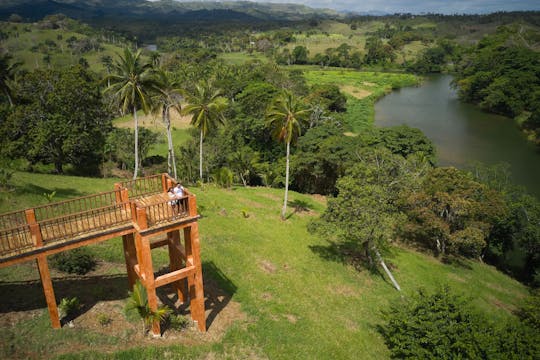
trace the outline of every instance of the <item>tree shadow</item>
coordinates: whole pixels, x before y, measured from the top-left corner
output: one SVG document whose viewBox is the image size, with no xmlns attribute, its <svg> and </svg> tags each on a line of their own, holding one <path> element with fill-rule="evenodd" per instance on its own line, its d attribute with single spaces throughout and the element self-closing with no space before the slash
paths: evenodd
<svg viewBox="0 0 540 360">
<path fill-rule="evenodd" d="M 99 302 L 106 301 L 125 299 L 128 295 L 129 286 L 127 277 L 124 273 L 118 275 L 104 275 L 88 277 L 74 276 L 52 279 L 55 297 L 58 304 L 62 298 L 70 298 L 77 297 L 81 305 L 79 312 L 61 320 L 63 324 L 88 311 Z M 4 295 L 0 304 L 0 313 L 16 312 L 34 310 L 48 307 L 47 306 L 40 279 L 36 280 L 20 281 L 0 282 L 0 293 Z"/>
<path fill-rule="evenodd" d="M 384 282 L 393 286 L 375 264 L 369 266 L 369 260 L 363 252 L 358 250 L 356 244 L 352 242 L 340 242 L 328 241 L 328 246 L 320 245 L 310 245 L 309 249 L 326 261 L 331 261 L 340 263 L 344 265 L 351 266 L 356 270 L 360 272 L 363 271 L 369 271 L 371 274 L 376 275 L 381 278 Z"/>
<path fill-rule="evenodd" d="M 61 299 L 77 297 L 81 305 L 80 310 L 74 314 L 62 319 L 62 323 L 64 324 L 85 313 L 102 301 L 122 300 L 128 298 L 130 289 L 126 273 L 117 275 L 83 276 L 69 276 L 52 279 L 56 302 L 60 303 Z M 12 312 L 20 312 L 46 308 L 47 306 L 40 279 L 35 280 L 0 282 L 0 292 L 3 296 L 0 305 L 0 314 Z M 203 265 L 206 318 L 207 329 L 211 326 L 218 314 L 227 306 L 237 289 L 236 285 L 212 262 L 204 262 Z M 188 302 L 177 307 L 178 299 L 177 295 L 172 286 L 167 285 L 156 289 L 157 295 L 161 302 L 171 308 L 175 313 L 185 315 L 190 314 Z M 168 272 L 165 268 L 156 274 Z"/>
<path fill-rule="evenodd" d="M 220 312 L 227 306 L 237 289 L 236 285 L 212 262 L 203 262 L 203 275 L 205 302 L 206 318 L 206 326 L 208 330 Z M 178 296 L 172 285 L 168 285 L 157 289 L 157 294 L 162 303 L 170 307 L 174 313 L 181 315 L 187 315 L 190 313 L 189 308 L 189 302 L 178 305 L 179 301 Z M 164 271 L 169 271 L 164 269 Z"/>
<path fill-rule="evenodd" d="M 85 194 L 76 189 L 70 188 L 60 188 L 56 187 L 51 189 L 43 187 L 33 184 L 25 184 L 24 186 L 20 186 L 16 185 L 15 189 L 17 193 L 21 193 L 34 195 L 38 195 L 42 196 L 44 194 L 48 194 L 55 191 L 57 196 L 61 198 L 78 197 L 86 195 Z"/>
<path fill-rule="evenodd" d="M 288 206 L 294 209 L 294 211 L 287 216 L 286 219 L 288 219 L 295 215 L 295 214 L 304 212 L 308 212 L 311 210 L 312 204 L 308 202 L 303 200 L 296 199 L 292 201 L 288 201 L 287 204 Z"/>
</svg>

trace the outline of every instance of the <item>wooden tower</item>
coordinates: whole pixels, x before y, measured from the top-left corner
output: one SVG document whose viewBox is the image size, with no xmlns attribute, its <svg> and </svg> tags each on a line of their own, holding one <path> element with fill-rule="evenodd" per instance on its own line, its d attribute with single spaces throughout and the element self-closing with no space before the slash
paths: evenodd
<svg viewBox="0 0 540 360">
<path fill-rule="evenodd" d="M 118 236 L 122 237 L 129 284 L 131 289 L 138 279 L 146 289 L 150 309 L 156 312 L 158 305 L 157 288 L 171 283 L 181 302 L 189 302 L 192 319 L 201 331 L 206 331 L 204 296 L 200 250 L 196 197 L 186 190 L 177 207 L 172 207 L 166 190 L 176 182 L 166 174 L 161 174 L 115 184 L 115 191 L 92 195 L 0 215 L 0 268 L 25 261 L 36 260 L 53 328 L 61 327 L 54 291 L 47 260 L 49 255 L 107 240 Z M 167 246 L 169 255 L 169 272 L 155 276 L 151 253 L 152 249 Z M 154 322 L 151 332 L 156 336 L 160 336 L 160 323 Z"/>
</svg>

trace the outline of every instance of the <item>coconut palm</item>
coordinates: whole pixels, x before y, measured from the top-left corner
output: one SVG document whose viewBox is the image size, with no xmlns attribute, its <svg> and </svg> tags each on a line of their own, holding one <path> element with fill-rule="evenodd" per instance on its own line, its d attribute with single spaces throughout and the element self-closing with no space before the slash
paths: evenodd
<svg viewBox="0 0 540 360">
<path fill-rule="evenodd" d="M 135 158 L 135 166 L 133 179 L 137 178 L 139 164 L 138 123 L 137 110 L 142 109 L 147 114 L 150 108 L 150 99 L 149 92 L 154 88 L 155 82 L 152 76 L 151 69 L 151 64 L 142 62 L 141 55 L 141 49 L 134 53 L 130 49 L 126 48 L 123 53 L 115 63 L 113 67 L 113 73 L 104 78 L 112 84 L 105 91 L 112 92 L 124 113 L 129 109 L 133 111 L 134 122 L 135 140 L 134 152 Z"/>
<path fill-rule="evenodd" d="M 203 140 L 209 130 L 224 122 L 224 112 L 228 105 L 228 101 L 225 97 L 221 96 L 221 91 L 213 87 L 212 81 L 206 81 L 196 85 L 193 91 L 184 93 L 187 104 L 182 111 L 183 114 L 190 114 L 192 117 L 190 124 L 198 128 L 200 133 L 199 154 L 199 173 L 201 181 L 203 180 Z"/>
<path fill-rule="evenodd" d="M 181 113 L 181 107 L 180 103 L 182 90 L 179 85 L 179 82 L 173 79 L 171 74 L 159 68 L 156 72 L 156 93 L 153 110 L 157 112 L 161 113 L 163 121 L 166 127 L 166 131 L 168 143 L 168 173 L 177 178 L 177 171 L 171 130 L 170 109 L 174 109 Z"/>
<path fill-rule="evenodd" d="M 286 170 L 285 189 L 284 202 L 281 214 L 282 221 L 284 220 L 286 211 L 288 196 L 290 145 L 300 136 L 302 127 L 306 124 L 309 116 L 309 109 L 289 91 L 285 90 L 281 94 L 276 97 L 268 109 L 266 117 L 267 121 L 267 126 L 271 129 L 273 137 L 280 142 L 284 142 L 286 146 Z"/>
</svg>

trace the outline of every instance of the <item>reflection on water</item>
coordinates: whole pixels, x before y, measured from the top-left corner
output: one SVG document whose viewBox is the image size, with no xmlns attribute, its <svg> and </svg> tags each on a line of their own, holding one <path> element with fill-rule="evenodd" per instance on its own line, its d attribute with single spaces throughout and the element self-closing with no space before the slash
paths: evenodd
<svg viewBox="0 0 540 360">
<path fill-rule="evenodd" d="M 439 165 L 444 166 L 452 165 L 461 168 L 472 161 L 479 161 L 489 164 L 505 162 L 510 164 L 514 182 L 524 186 L 533 194 L 540 198 L 540 153 L 536 147 L 528 141 L 511 119 L 481 111 L 478 107 L 460 102 L 450 84 L 452 77 L 447 75 L 429 77 L 422 86 L 400 89 L 379 100 L 375 107 L 375 122 L 377 126 L 391 126 L 404 124 L 421 129 L 434 143 L 437 148 Z"/>
</svg>

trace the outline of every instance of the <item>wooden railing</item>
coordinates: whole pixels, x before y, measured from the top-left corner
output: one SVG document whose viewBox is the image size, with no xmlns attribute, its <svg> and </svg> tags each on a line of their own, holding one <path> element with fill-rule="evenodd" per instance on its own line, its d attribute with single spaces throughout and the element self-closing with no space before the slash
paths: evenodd
<svg viewBox="0 0 540 360">
<path fill-rule="evenodd" d="M 128 190 L 128 195 L 130 199 L 136 199 L 145 196 L 165 191 L 163 181 L 163 175 L 148 176 L 150 177 L 139 178 L 135 180 L 126 181 L 118 183 L 116 187 L 124 188 Z"/>
<path fill-rule="evenodd" d="M 44 220 L 62 217 L 68 215 L 85 212 L 89 210 L 101 208 L 114 205 L 122 202 L 121 193 L 121 188 L 113 191 L 96 194 L 63 201 L 40 206 L 34 208 L 36 221 L 39 222 Z"/>
<path fill-rule="evenodd" d="M 75 239 L 81 239 L 110 229 L 121 228 L 125 225 L 136 223 L 140 229 L 147 229 L 180 219 L 197 216 L 195 196 L 185 189 L 185 196 L 179 200 L 178 205 L 172 205 L 167 193 L 167 188 L 175 185 L 176 181 L 167 174 L 162 174 L 114 184 L 116 190 L 44 205 L 21 211 L 17 211 L 0 215 L 0 259 L 5 258 L 49 245 Z"/>
<path fill-rule="evenodd" d="M 72 239 L 85 234 L 131 223 L 132 219 L 126 190 L 119 189 L 114 191 L 102 193 L 44 205 L 21 211 L 0 215 L 0 257 L 14 255 L 67 239 Z"/>
<path fill-rule="evenodd" d="M 16 254 L 24 252 L 31 249 L 35 246 L 33 239 L 31 235 L 30 228 L 28 225 L 21 225 L 16 227 L 5 229 L 5 228 L 0 230 L 0 257 L 6 254 L 10 254 L 14 253 Z"/>
<path fill-rule="evenodd" d="M 121 204 L 112 205 L 85 211 L 39 222 L 39 224 L 44 245 L 46 245 L 51 242 L 55 242 L 76 237 L 81 234 L 100 231 L 125 224 L 130 224 L 132 220 L 129 203 L 119 203 Z"/>
<path fill-rule="evenodd" d="M 187 218 L 190 214 L 190 199 L 193 199 L 191 208 L 195 207 L 194 202 L 194 196 L 185 196 L 177 200 L 178 204 L 173 204 L 170 199 L 165 198 L 148 204 L 143 204 L 139 202 L 135 202 L 137 211 L 136 212 L 136 221 L 142 229 L 150 228 L 182 218 Z"/>
</svg>

